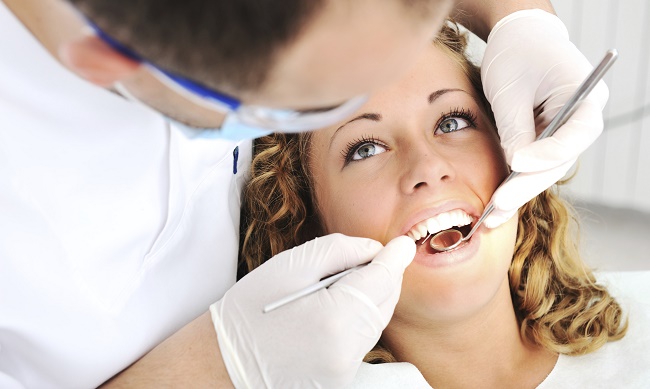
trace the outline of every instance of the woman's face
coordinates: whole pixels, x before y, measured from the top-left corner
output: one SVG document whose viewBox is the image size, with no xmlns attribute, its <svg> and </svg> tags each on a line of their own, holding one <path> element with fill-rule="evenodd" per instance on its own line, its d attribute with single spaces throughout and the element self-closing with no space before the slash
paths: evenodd
<svg viewBox="0 0 650 389">
<path fill-rule="evenodd" d="M 420 244 L 426 233 L 477 221 L 494 191 L 507 174 L 508 170 L 495 129 L 481 110 L 469 81 L 457 63 L 441 48 L 431 45 L 411 71 L 400 80 L 374 94 L 352 119 L 314 133 L 311 141 L 309 167 L 313 176 L 315 197 L 326 232 L 373 238 L 385 244 L 399 235 L 409 235 L 418 240 L 418 249 L 415 259 L 405 272 L 400 300 L 393 320 L 422 321 L 457 319 L 469 315 L 490 303 L 499 290 L 507 290 L 507 271 L 512 258 L 516 231 L 516 218 L 493 230 L 481 227 L 467 244 L 447 253 L 437 253 L 427 244 Z"/>
</svg>

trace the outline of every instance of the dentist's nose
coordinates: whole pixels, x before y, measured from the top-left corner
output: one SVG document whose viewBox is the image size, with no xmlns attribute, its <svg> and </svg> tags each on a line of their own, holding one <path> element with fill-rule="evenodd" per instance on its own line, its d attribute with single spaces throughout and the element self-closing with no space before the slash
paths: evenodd
<svg viewBox="0 0 650 389">
<path fill-rule="evenodd" d="M 412 194 L 424 190 L 431 190 L 440 186 L 440 184 L 447 183 L 453 181 L 455 177 L 455 173 L 453 167 L 448 158 L 437 151 L 430 145 L 425 142 L 414 146 L 414 147 L 403 162 L 401 182 L 400 181 L 401 190 L 406 194 Z"/>
</svg>

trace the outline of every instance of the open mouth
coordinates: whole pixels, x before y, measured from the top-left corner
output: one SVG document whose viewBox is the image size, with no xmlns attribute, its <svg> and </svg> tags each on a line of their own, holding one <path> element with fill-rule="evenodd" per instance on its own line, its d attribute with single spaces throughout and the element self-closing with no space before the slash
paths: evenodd
<svg viewBox="0 0 650 389">
<path fill-rule="evenodd" d="M 422 251 L 421 247 L 425 248 L 428 254 L 433 254 L 442 252 L 433 248 L 427 241 L 440 232 L 448 230 L 455 230 L 461 233 L 462 237 L 467 236 L 475 222 L 474 218 L 462 210 L 457 209 L 452 211 L 440 214 L 419 223 L 412 227 L 406 235 L 415 241 L 419 251 Z"/>
</svg>

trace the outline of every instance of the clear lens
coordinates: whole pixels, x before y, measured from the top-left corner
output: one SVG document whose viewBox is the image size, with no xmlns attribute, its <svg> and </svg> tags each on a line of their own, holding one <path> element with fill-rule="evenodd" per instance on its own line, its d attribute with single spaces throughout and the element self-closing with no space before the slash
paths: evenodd
<svg viewBox="0 0 650 389">
<path fill-rule="evenodd" d="M 247 125 L 265 128 L 278 132 L 296 132 L 313 130 L 325 127 L 336 123 L 350 116 L 364 104 L 367 100 L 367 96 L 358 96 L 330 110 L 315 112 L 307 112 L 303 113 L 298 111 L 274 109 L 256 106 L 249 106 L 243 105 L 238 108 L 236 112 L 241 122 Z"/>
<path fill-rule="evenodd" d="M 298 132 L 319 129 L 336 123 L 350 116 L 367 101 L 368 96 L 357 96 L 330 110 L 311 112 L 304 112 L 241 104 L 234 112 L 242 124 L 278 132 Z M 197 104 L 222 113 L 231 113 L 232 109 L 217 97 L 217 92 L 211 97 L 200 96 L 177 83 L 163 72 L 152 66 L 148 66 L 152 74 L 168 87 Z"/>
</svg>

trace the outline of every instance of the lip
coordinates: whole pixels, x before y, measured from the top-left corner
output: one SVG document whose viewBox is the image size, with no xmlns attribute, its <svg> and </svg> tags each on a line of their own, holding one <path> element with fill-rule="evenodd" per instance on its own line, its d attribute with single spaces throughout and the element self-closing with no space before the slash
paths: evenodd
<svg viewBox="0 0 650 389">
<path fill-rule="evenodd" d="M 484 226 L 480 226 L 468 241 L 457 248 L 447 252 L 431 253 L 431 249 L 428 242 L 423 245 L 417 247 L 417 251 L 413 262 L 428 267 L 435 268 L 450 267 L 470 260 L 475 257 L 479 249 Z"/>
<path fill-rule="evenodd" d="M 425 209 L 416 213 L 408 218 L 399 235 L 404 235 L 410 231 L 414 226 L 423 221 L 439 214 L 457 209 L 462 210 L 471 216 L 476 220 L 479 216 L 477 208 L 464 201 L 457 200 L 455 201 L 450 201 L 431 207 Z"/>
</svg>

